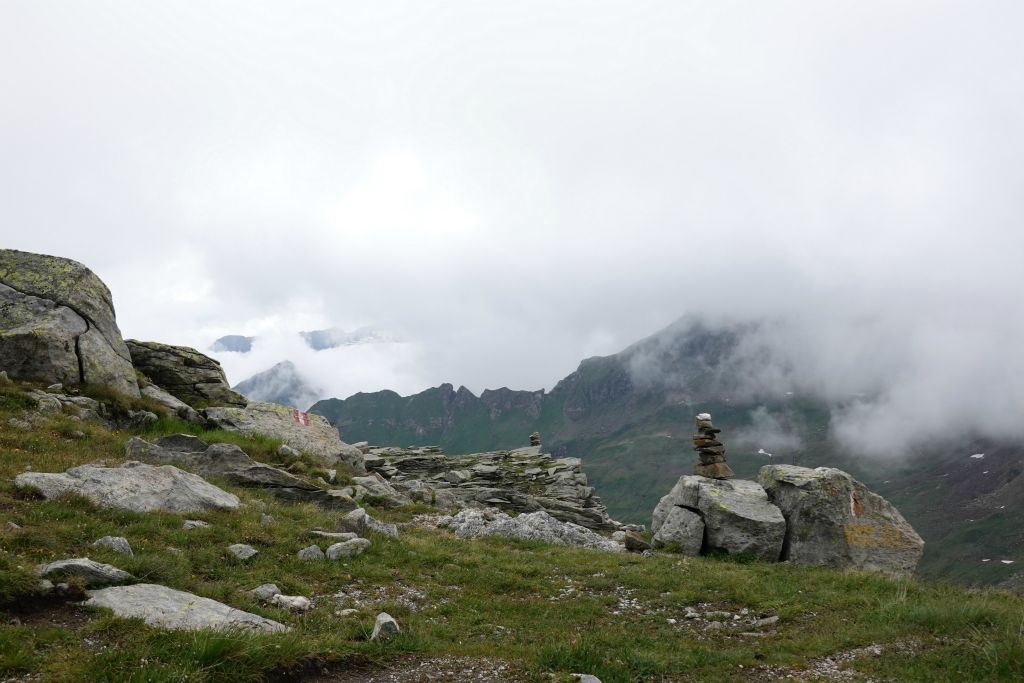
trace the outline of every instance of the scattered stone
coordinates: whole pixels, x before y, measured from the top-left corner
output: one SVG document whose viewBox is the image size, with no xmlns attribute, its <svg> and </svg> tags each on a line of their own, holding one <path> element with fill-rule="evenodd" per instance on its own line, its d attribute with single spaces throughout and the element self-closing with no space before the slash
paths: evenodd
<svg viewBox="0 0 1024 683">
<path fill-rule="evenodd" d="M 275 523 L 275 518 L 271 515 L 266 513 L 261 513 L 260 520 L 261 524 L 268 525 Z"/>
<path fill-rule="evenodd" d="M 893 505 L 845 472 L 834 468 L 806 468 L 789 465 L 769 465 L 761 468 L 759 478 L 772 502 L 779 507 L 787 523 L 787 541 L 782 559 L 801 564 L 822 565 L 879 571 L 895 575 L 907 575 L 913 572 L 923 553 L 924 542 Z"/>
<path fill-rule="evenodd" d="M 300 560 L 308 561 L 319 560 L 323 560 L 326 556 L 320 547 L 316 545 L 312 545 L 298 551 L 297 556 Z"/>
<path fill-rule="evenodd" d="M 59 383 L 55 383 L 46 387 L 46 392 L 54 392 L 61 393 L 63 389 L 63 384 Z"/>
<path fill-rule="evenodd" d="M 251 594 L 261 600 L 268 601 L 276 595 L 280 594 L 280 590 L 276 584 L 270 583 L 266 583 L 248 591 Z"/>
<path fill-rule="evenodd" d="M 228 549 L 233 555 L 242 560 L 248 559 L 258 554 L 258 551 L 254 548 L 245 544 L 237 543 L 228 547 Z"/>
<path fill-rule="evenodd" d="M 164 407 L 179 417 L 189 422 L 202 425 L 205 424 L 205 420 L 194 408 L 178 398 L 154 384 L 149 384 L 141 388 L 141 395 Z"/>
<path fill-rule="evenodd" d="M 132 575 L 111 565 L 97 562 L 87 558 L 73 558 L 39 565 L 38 570 L 41 577 L 51 579 L 73 577 L 80 580 L 86 587 L 98 586 L 121 583 L 133 579 Z"/>
<path fill-rule="evenodd" d="M 334 613 L 340 617 L 347 617 L 357 613 L 359 610 L 352 608 L 348 608 L 344 609 L 338 610 Z"/>
<path fill-rule="evenodd" d="M 623 546 L 587 528 L 568 522 L 561 522 L 545 512 L 537 512 L 522 514 L 514 518 L 497 510 L 464 509 L 444 524 L 460 537 L 500 536 L 524 540 L 535 540 L 557 545 L 583 547 L 613 552 L 622 552 Z"/>
<path fill-rule="evenodd" d="M 233 608 L 213 600 L 154 584 L 138 584 L 90 591 L 86 606 L 103 607 L 112 610 L 115 615 L 126 618 L 139 618 L 152 627 L 182 630 L 214 629 L 219 630 L 244 630 L 270 632 L 283 632 L 289 630 L 286 626 L 275 621 Z"/>
<path fill-rule="evenodd" d="M 356 538 L 349 540 L 334 544 L 329 547 L 326 552 L 326 556 L 328 560 L 350 559 L 357 556 L 370 547 L 371 542 L 364 538 Z"/>
<path fill-rule="evenodd" d="M 100 506 L 139 512 L 164 511 L 174 513 L 186 513 L 236 509 L 240 503 L 238 498 L 195 475 L 171 466 L 156 467 L 132 461 L 115 468 L 87 465 L 71 468 L 62 473 L 26 472 L 15 477 L 15 485 L 20 489 L 36 489 L 49 500 L 72 492 L 85 497 Z"/>
<path fill-rule="evenodd" d="M 297 457 L 300 455 L 299 451 L 286 444 L 282 444 L 277 448 L 276 453 L 277 455 L 283 457 Z"/>
<path fill-rule="evenodd" d="M 611 537 L 613 541 L 620 543 L 625 543 L 626 535 L 626 530 L 619 530 L 612 533 Z"/>
<path fill-rule="evenodd" d="M 22 527 L 19 525 L 12 521 L 8 521 L 6 524 L 6 528 L 13 531 L 20 530 Z"/>
<path fill-rule="evenodd" d="M 652 546 L 636 532 L 625 532 L 624 545 L 627 550 L 633 552 L 642 552 L 651 549 Z"/>
<path fill-rule="evenodd" d="M 400 628 L 396 620 L 389 614 L 382 612 L 377 615 L 371 636 L 371 640 L 386 640 L 399 633 L 400 633 Z"/>
<path fill-rule="evenodd" d="M 198 528 L 207 528 L 211 526 L 210 524 L 204 521 L 200 520 L 186 520 L 181 527 L 185 530 L 190 530 Z"/>
<path fill-rule="evenodd" d="M 776 615 L 756 620 L 753 625 L 757 628 L 773 625 L 779 622 L 780 618 Z"/>
<path fill-rule="evenodd" d="M 295 611 L 306 611 L 312 608 L 312 603 L 308 598 L 301 596 L 289 596 L 277 594 L 271 597 L 270 602 L 275 605 Z"/>
<path fill-rule="evenodd" d="M 108 535 L 98 539 L 93 543 L 93 547 L 107 547 L 116 552 L 130 556 L 133 556 L 133 551 L 128 540 L 123 537 L 110 536 Z"/>
<path fill-rule="evenodd" d="M 716 479 L 724 479 L 733 477 L 734 473 L 726 463 L 725 448 L 720 439 L 719 434 L 721 430 L 713 426 L 710 413 L 702 413 L 696 416 L 696 426 L 697 432 L 693 438 L 694 450 L 698 451 L 699 461 L 694 468 L 694 474 Z"/>
<path fill-rule="evenodd" d="M 0 248 L 0 364 L 13 378 L 42 380 L 74 387 L 85 383 L 103 385 L 130 396 L 140 396 L 130 355 L 116 323 L 111 294 L 102 281 L 83 264 L 67 259 Z"/>
<path fill-rule="evenodd" d="M 571 675 L 576 679 L 577 683 L 602 683 L 598 677 L 588 674 L 579 674 L 575 673 Z"/>
<path fill-rule="evenodd" d="M 357 533 L 347 532 L 329 532 L 318 529 L 312 529 L 309 534 L 321 537 L 333 539 L 338 542 L 351 540 L 358 537 Z"/>
<path fill-rule="evenodd" d="M 358 508 L 346 514 L 339 523 L 340 528 L 355 533 L 361 537 L 365 537 L 371 532 L 389 536 L 396 539 L 400 536 L 396 525 L 380 522 L 372 517 L 363 508 Z"/>
</svg>

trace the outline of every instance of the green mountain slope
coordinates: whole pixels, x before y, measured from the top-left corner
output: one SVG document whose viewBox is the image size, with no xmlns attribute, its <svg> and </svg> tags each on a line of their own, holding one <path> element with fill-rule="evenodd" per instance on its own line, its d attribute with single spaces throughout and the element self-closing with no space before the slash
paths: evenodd
<svg viewBox="0 0 1024 683">
<path fill-rule="evenodd" d="M 1020 538 L 1006 529 L 1024 529 L 1024 479 L 1013 483 L 1024 468 L 1006 464 L 999 479 L 974 466 L 954 473 L 950 470 L 982 446 L 965 439 L 935 444 L 884 462 L 866 459 L 839 447 L 829 432 L 833 406 L 809 395 L 753 395 L 743 390 L 745 366 L 733 354 L 744 339 L 757 334 L 756 326 L 713 328 L 683 320 L 613 356 L 589 358 L 549 392 L 501 389 L 476 396 L 466 388 L 446 384 L 406 398 L 388 390 L 317 402 L 311 409 L 336 423 L 347 442 L 367 441 L 380 445 L 437 444 L 452 454 L 525 446 L 529 432 L 540 430 L 545 446 L 557 455 L 581 457 L 589 478 L 616 519 L 649 524 L 651 509 L 682 474 L 691 473 L 695 457 L 690 442 L 694 414 L 708 411 L 723 430 L 729 463 L 740 477 L 752 478 L 768 462 L 838 467 L 848 471 L 895 502 L 927 541 L 922 573 L 967 582 L 994 583 L 1008 579 L 1024 562 L 1010 540 Z M 1024 458 L 1024 445 L 1010 443 L 990 444 L 1008 464 Z M 963 479 L 962 494 L 951 495 L 943 487 L 943 478 Z M 1000 489 L 1003 508 L 979 505 L 977 497 L 994 495 Z"/>
</svg>

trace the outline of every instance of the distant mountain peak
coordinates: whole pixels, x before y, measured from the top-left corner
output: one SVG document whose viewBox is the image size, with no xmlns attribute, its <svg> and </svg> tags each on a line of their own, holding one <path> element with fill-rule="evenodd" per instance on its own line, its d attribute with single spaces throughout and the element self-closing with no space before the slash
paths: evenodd
<svg viewBox="0 0 1024 683">
<path fill-rule="evenodd" d="M 322 391 L 314 386 L 302 375 L 291 361 L 285 360 L 237 384 L 233 389 L 253 401 L 270 402 L 300 408 L 304 410 L 317 401 L 322 396 Z"/>
<path fill-rule="evenodd" d="M 215 340 L 211 346 L 211 350 L 217 352 L 230 352 L 247 353 L 251 351 L 253 342 L 256 338 L 252 336 L 236 335 L 226 335 Z"/>
</svg>

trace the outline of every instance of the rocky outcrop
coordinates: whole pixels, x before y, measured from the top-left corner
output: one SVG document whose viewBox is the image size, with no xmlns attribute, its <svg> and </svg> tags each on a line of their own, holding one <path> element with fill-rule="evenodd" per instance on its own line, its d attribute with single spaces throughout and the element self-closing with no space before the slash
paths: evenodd
<svg viewBox="0 0 1024 683">
<path fill-rule="evenodd" d="M 655 509 L 652 522 L 652 531 L 658 535 L 674 507 L 681 507 L 699 515 L 703 523 L 703 540 L 701 551 L 705 553 L 718 551 L 730 554 L 746 554 L 765 561 L 778 561 L 782 552 L 786 524 L 781 511 L 769 501 L 766 492 L 755 482 L 737 479 L 727 480 L 712 479 L 697 475 L 686 475 L 680 478 L 669 494 L 662 498 Z M 690 549 L 696 545 L 695 535 L 701 528 L 690 518 L 684 518 L 685 526 L 692 535 L 675 541 Z M 677 516 L 673 518 L 673 525 L 682 520 Z"/>
<path fill-rule="evenodd" d="M 527 513 L 512 517 L 500 511 L 495 510 L 470 508 L 463 510 L 450 519 L 442 520 L 441 525 L 453 531 L 456 536 L 468 538 L 475 538 L 483 536 L 500 536 L 514 539 L 539 541 L 556 545 L 580 547 L 620 553 L 624 548 L 616 542 L 586 528 L 570 522 L 562 522 L 543 511 Z"/>
<path fill-rule="evenodd" d="M 769 465 L 760 469 L 759 480 L 771 501 L 779 507 L 788 525 L 781 559 L 801 564 L 822 565 L 879 571 L 896 575 L 912 574 L 922 555 L 924 542 L 893 505 L 845 472 L 832 468 L 812 469 L 789 465 Z"/>
<path fill-rule="evenodd" d="M 166 391 L 153 384 L 145 384 L 140 390 L 142 395 L 167 409 L 175 414 L 182 419 L 198 424 L 205 424 L 205 420 L 195 409 Z"/>
<path fill-rule="evenodd" d="M 168 345 L 162 343 L 129 339 L 126 343 L 133 365 L 151 382 L 178 399 L 192 407 L 230 405 L 244 406 L 249 402 L 245 397 L 232 390 L 218 361 L 189 347 Z"/>
<path fill-rule="evenodd" d="M 99 506 L 139 512 L 164 511 L 175 513 L 187 513 L 223 509 L 236 509 L 240 503 L 237 497 L 207 482 L 198 476 L 171 466 L 156 467 L 132 461 L 115 468 L 92 465 L 73 467 L 62 473 L 25 472 L 15 477 L 15 485 L 20 489 L 36 490 L 49 500 L 71 493 L 83 496 Z"/>
<path fill-rule="evenodd" d="M 684 507 L 672 506 L 663 519 L 652 539 L 654 547 L 659 548 L 667 547 L 675 549 L 686 555 L 695 556 L 700 554 L 703 545 L 704 531 L 705 527 L 703 519 L 700 514 Z"/>
<path fill-rule="evenodd" d="M 260 434 L 279 439 L 289 446 L 320 458 L 328 465 L 343 463 L 356 473 L 364 474 L 362 451 L 342 441 L 336 429 L 323 416 L 302 412 L 282 405 L 270 403 L 251 403 L 245 407 L 208 407 L 204 412 L 209 423 L 219 428 L 248 435 Z"/>
<path fill-rule="evenodd" d="M 330 509 L 351 510 L 356 507 L 355 502 L 339 491 L 328 491 L 301 479 L 281 469 L 252 460 L 241 448 L 233 444 L 220 443 L 211 445 L 192 435 L 179 434 L 160 438 L 154 444 L 134 436 L 126 443 L 125 451 L 128 458 L 178 466 L 204 476 L 220 476 L 239 486 L 268 489 L 277 497 L 284 500 L 302 502 L 313 502 Z"/>
<path fill-rule="evenodd" d="M 139 396 L 139 390 L 130 355 L 117 325 L 110 292 L 100 279 L 84 265 L 68 259 L 7 249 L 0 251 L 0 367 L 11 377 L 70 385 L 91 384 L 104 385 L 131 396 Z"/>
<path fill-rule="evenodd" d="M 464 507 L 468 505 L 484 505 L 515 513 L 544 511 L 561 521 L 572 522 L 591 529 L 614 530 L 621 526 L 609 517 L 606 508 L 587 482 L 578 458 L 556 458 L 540 452 L 539 445 L 515 450 L 452 456 L 435 447 L 417 448 L 369 448 L 365 458 L 366 468 L 386 478 L 391 486 L 413 499 L 448 507 Z"/>
<path fill-rule="evenodd" d="M 127 618 L 140 618 L 149 626 L 160 628 L 189 631 L 206 629 L 223 630 L 239 630 L 269 632 L 283 632 L 289 629 L 283 624 L 257 615 L 233 608 L 213 600 L 154 584 L 136 584 L 138 585 L 109 588 L 88 592 L 89 598 L 84 605 L 109 609 L 117 616 Z"/>
</svg>

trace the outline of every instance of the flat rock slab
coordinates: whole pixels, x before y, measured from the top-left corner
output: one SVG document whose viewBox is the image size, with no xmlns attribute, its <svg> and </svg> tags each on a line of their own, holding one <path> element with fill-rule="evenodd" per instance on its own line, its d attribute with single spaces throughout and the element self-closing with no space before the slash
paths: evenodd
<svg viewBox="0 0 1024 683">
<path fill-rule="evenodd" d="M 871 570 L 904 576 L 913 572 L 922 555 L 924 542 L 894 506 L 882 497 L 872 492 L 846 472 L 833 468 L 806 468 L 789 465 L 768 465 L 760 470 L 759 479 L 769 497 L 781 510 L 787 521 L 788 529 L 783 557 L 795 563 Z"/>
<path fill-rule="evenodd" d="M 569 522 L 562 522 L 543 511 L 522 514 L 514 518 L 502 512 L 491 510 L 465 509 L 450 519 L 445 525 L 460 537 L 500 536 L 522 540 L 534 540 L 558 545 L 588 548 L 612 552 L 621 552 L 625 549 L 616 542 L 582 526 Z"/>
<path fill-rule="evenodd" d="M 28 472 L 20 474 L 15 478 L 15 485 L 21 489 L 34 489 L 50 500 L 70 493 L 81 495 L 100 506 L 139 512 L 163 511 L 181 514 L 223 509 L 230 510 L 238 508 L 240 502 L 237 497 L 211 484 L 200 477 L 171 466 L 156 467 L 136 462 L 128 462 L 116 468 L 87 465 L 71 468 L 63 473 L 48 473 Z"/>
<path fill-rule="evenodd" d="M 260 434 L 279 439 L 292 448 L 320 457 L 326 464 L 333 465 L 342 461 L 358 473 L 365 473 L 362 452 L 342 441 L 338 432 L 324 417 L 310 413 L 299 413 L 297 419 L 295 410 L 286 406 L 270 403 L 251 403 L 245 407 L 208 407 L 204 412 L 208 421 L 222 429 L 239 432 L 247 435 Z"/>
<path fill-rule="evenodd" d="M 116 616 L 127 618 L 141 618 L 148 625 L 159 628 L 191 631 L 205 629 L 224 630 L 237 629 L 275 633 L 287 631 L 288 627 L 278 622 L 228 606 L 216 601 L 156 584 L 137 584 L 130 586 L 117 587 L 91 591 L 85 605 L 111 609 Z"/>
</svg>

